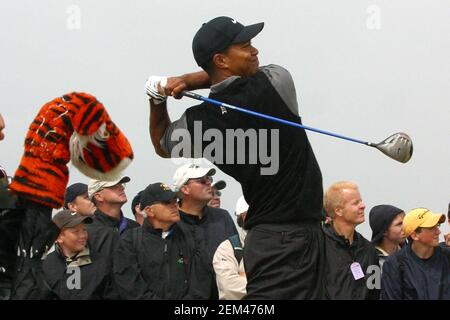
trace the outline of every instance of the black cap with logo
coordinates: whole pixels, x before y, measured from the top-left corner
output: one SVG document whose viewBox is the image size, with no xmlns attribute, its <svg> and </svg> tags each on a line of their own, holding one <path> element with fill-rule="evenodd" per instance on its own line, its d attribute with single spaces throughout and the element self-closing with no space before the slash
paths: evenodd
<svg viewBox="0 0 450 320">
<path fill-rule="evenodd" d="M 144 210 L 145 207 L 155 203 L 156 202 L 162 202 L 171 200 L 177 198 L 177 193 L 173 191 L 169 186 L 163 183 L 159 182 L 157 183 L 151 184 L 142 192 L 140 202 L 140 210 Z"/>
<path fill-rule="evenodd" d="M 259 23 L 247 26 L 245 26 L 230 17 L 221 16 L 211 20 L 203 25 L 197 32 L 193 39 L 192 48 L 195 59 L 198 65 L 202 67 L 207 65 L 211 60 L 215 54 L 222 51 L 232 44 L 240 43 L 248 41 L 255 37 L 264 27 L 264 23 Z"/>
</svg>

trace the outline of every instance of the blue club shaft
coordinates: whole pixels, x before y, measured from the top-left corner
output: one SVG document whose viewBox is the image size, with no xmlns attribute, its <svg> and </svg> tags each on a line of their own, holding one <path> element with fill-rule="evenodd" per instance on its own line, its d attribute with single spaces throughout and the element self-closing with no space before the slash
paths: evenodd
<svg viewBox="0 0 450 320">
<path fill-rule="evenodd" d="M 185 96 L 198 100 L 210 103 L 217 106 L 222 107 L 228 108 L 242 112 L 248 114 L 262 118 L 277 122 L 315 132 L 327 135 L 346 140 L 370 146 L 372 146 L 371 143 L 338 134 L 323 130 L 311 127 L 293 122 L 268 115 L 243 108 L 218 101 L 189 91 L 185 91 L 182 93 L 184 97 Z"/>
</svg>

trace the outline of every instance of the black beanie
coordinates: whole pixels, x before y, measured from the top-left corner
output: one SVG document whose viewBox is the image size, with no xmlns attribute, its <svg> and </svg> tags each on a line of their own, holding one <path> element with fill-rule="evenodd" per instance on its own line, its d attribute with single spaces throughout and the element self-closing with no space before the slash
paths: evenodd
<svg viewBox="0 0 450 320">
<path fill-rule="evenodd" d="M 372 243 L 377 244 L 382 240 L 385 232 L 389 227 L 392 222 L 398 214 L 399 214 L 405 211 L 403 210 L 391 205 L 377 205 L 370 210 L 369 217 L 369 223 L 372 230 Z"/>
</svg>

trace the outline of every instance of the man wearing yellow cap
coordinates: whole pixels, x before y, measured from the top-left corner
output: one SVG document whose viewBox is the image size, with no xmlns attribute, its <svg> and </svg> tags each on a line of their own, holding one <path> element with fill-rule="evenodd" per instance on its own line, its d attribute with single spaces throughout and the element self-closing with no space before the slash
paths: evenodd
<svg viewBox="0 0 450 320">
<path fill-rule="evenodd" d="M 441 232 L 438 226 L 446 220 L 444 214 L 436 214 L 425 208 L 417 208 L 407 213 L 403 221 L 403 230 L 409 241 L 407 246 L 392 256 L 387 259 L 383 267 L 381 286 L 381 299 L 428 300 L 446 300 L 450 299 L 450 250 L 439 247 L 439 236 Z"/>
</svg>

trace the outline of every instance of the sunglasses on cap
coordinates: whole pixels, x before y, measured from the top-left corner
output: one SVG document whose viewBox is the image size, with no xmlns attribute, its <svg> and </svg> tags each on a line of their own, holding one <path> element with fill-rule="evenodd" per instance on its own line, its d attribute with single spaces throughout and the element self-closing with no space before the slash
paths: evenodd
<svg viewBox="0 0 450 320">
<path fill-rule="evenodd" d="M 126 186 L 126 183 L 119 183 L 117 184 L 116 184 L 112 186 L 105 187 L 99 190 L 98 192 L 102 191 L 103 190 L 107 189 L 115 191 L 121 191 L 123 187 L 124 190 Z"/>
<path fill-rule="evenodd" d="M 205 176 L 201 178 L 199 178 L 189 179 L 186 184 L 193 181 L 193 182 L 197 182 L 205 185 L 209 183 L 211 183 L 213 182 L 213 178 L 210 176 Z"/>
</svg>

